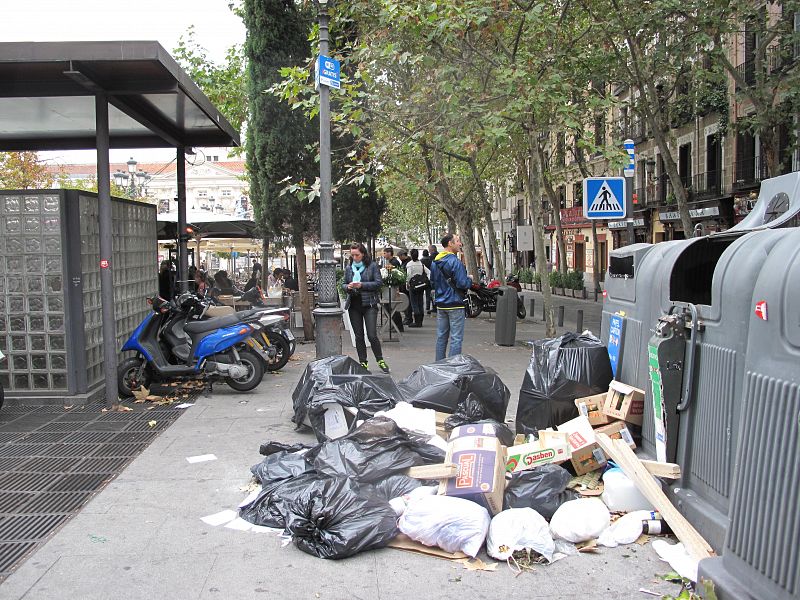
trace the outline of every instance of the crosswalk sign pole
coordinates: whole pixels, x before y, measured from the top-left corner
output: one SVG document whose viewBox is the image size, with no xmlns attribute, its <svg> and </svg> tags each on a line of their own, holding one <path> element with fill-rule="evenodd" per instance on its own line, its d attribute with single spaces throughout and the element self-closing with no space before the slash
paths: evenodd
<svg viewBox="0 0 800 600">
<path fill-rule="evenodd" d="M 629 161 L 627 167 L 623 170 L 623 174 L 626 180 L 626 192 L 625 196 L 626 210 L 626 222 L 628 245 L 635 244 L 634 216 L 633 211 L 633 190 L 635 169 L 634 148 L 634 142 L 631 138 L 624 141 L 625 149 L 629 156 Z"/>
</svg>

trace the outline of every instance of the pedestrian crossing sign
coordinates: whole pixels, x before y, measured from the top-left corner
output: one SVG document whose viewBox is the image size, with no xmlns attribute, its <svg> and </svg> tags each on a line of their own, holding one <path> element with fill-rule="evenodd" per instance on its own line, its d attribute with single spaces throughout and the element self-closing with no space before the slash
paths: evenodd
<svg viewBox="0 0 800 600">
<path fill-rule="evenodd" d="M 584 179 L 583 183 L 584 199 L 584 217 L 588 219 L 620 219 L 626 217 L 626 182 L 624 177 L 594 177 Z"/>
</svg>

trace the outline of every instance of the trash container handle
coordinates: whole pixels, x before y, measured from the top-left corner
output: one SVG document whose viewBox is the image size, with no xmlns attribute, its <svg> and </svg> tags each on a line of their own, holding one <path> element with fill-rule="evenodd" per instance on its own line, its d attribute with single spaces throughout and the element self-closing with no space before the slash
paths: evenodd
<svg viewBox="0 0 800 600">
<path fill-rule="evenodd" d="M 677 412 L 682 412 L 688 408 L 692 400 L 692 396 L 696 342 L 697 331 L 699 327 L 698 320 L 698 311 L 696 306 L 691 303 L 687 303 L 687 307 L 691 314 L 692 318 L 690 340 L 689 347 L 685 361 L 685 373 L 682 397 L 682 401 L 676 408 Z"/>
</svg>

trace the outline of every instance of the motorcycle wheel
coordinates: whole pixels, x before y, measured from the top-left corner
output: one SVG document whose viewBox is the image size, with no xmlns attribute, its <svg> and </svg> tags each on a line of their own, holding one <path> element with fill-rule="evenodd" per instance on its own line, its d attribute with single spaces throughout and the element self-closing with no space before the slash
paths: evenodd
<svg viewBox="0 0 800 600">
<path fill-rule="evenodd" d="M 241 363 L 248 368 L 248 374 L 244 377 L 237 379 L 230 377 L 225 377 L 225 382 L 233 389 L 240 392 L 244 392 L 252 390 L 260 384 L 263 378 L 264 372 L 264 366 L 260 357 L 249 349 L 238 350 Z"/>
<path fill-rule="evenodd" d="M 527 314 L 526 311 L 525 307 L 524 302 L 518 300 L 517 313 L 517 317 L 520 319 L 525 319 Z"/>
<path fill-rule="evenodd" d="M 292 339 L 293 340 L 288 340 L 285 336 L 281 336 L 287 343 L 289 347 L 289 354 L 290 358 L 295 352 L 296 348 L 296 340 Z"/>
<path fill-rule="evenodd" d="M 478 299 L 475 295 L 468 294 L 465 300 L 466 316 L 469 318 L 475 318 L 481 314 L 482 310 L 480 303 Z"/>
<path fill-rule="evenodd" d="M 283 368 L 287 363 L 291 354 L 290 346 L 288 340 L 281 334 L 270 331 L 266 333 L 271 345 L 275 347 L 277 353 L 271 362 L 266 362 L 265 366 L 268 371 L 277 371 Z"/>
<path fill-rule="evenodd" d="M 142 364 L 145 360 L 142 356 L 125 359 L 118 367 L 118 390 L 120 397 L 127 398 L 133 397 L 133 391 L 137 390 L 141 387 L 149 387 L 152 377 L 146 365 L 139 377 L 138 373 Z"/>
</svg>

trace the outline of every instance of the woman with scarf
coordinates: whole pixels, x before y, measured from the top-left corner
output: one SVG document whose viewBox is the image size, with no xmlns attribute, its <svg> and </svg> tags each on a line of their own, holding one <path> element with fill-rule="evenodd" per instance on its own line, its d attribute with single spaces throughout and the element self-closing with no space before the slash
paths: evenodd
<svg viewBox="0 0 800 600">
<path fill-rule="evenodd" d="M 346 295 L 345 308 L 348 312 L 355 339 L 359 362 L 366 368 L 368 368 L 365 334 L 369 340 L 379 368 L 385 373 L 389 373 L 389 368 L 383 357 L 380 342 L 377 333 L 377 319 L 379 303 L 379 296 L 382 280 L 379 268 L 371 259 L 364 245 L 359 243 L 354 243 L 350 245 L 351 265 L 345 269 L 341 286 Z"/>
</svg>

